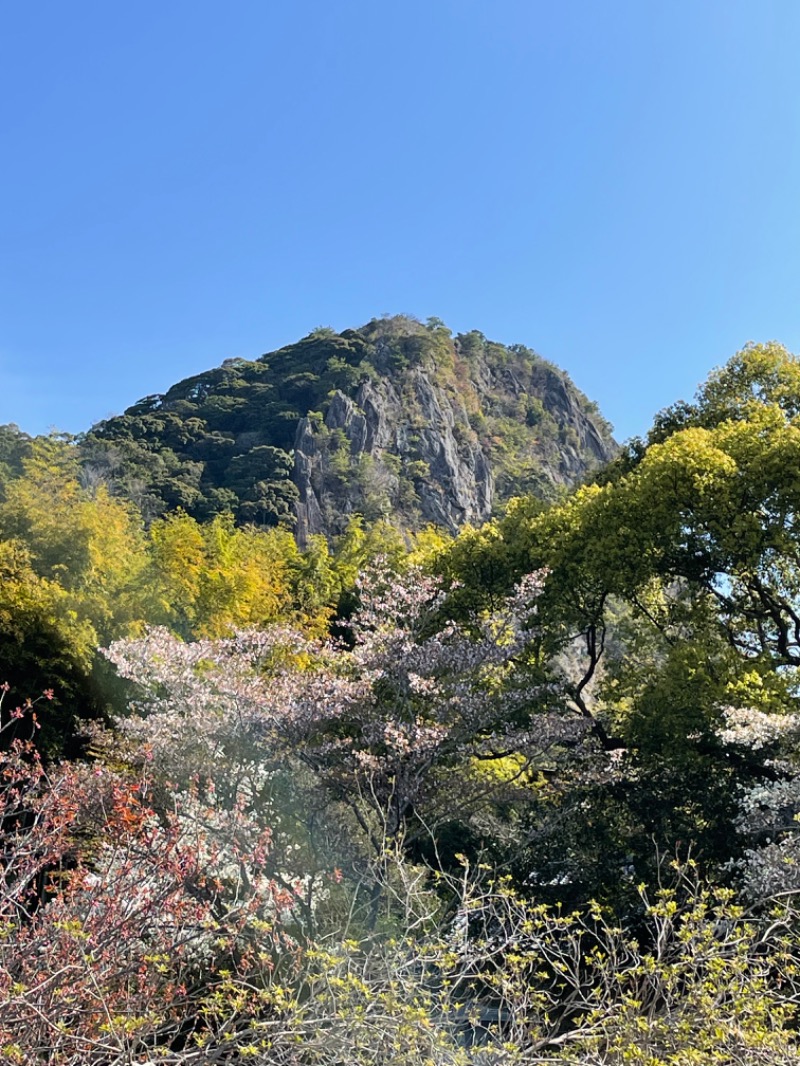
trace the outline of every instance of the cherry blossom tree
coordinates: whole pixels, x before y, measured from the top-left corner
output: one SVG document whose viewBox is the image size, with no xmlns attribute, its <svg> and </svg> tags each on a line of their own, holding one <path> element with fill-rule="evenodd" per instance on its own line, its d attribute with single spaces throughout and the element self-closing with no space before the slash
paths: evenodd
<svg viewBox="0 0 800 1066">
<path fill-rule="evenodd" d="M 486 800 L 499 778 L 481 769 L 505 759 L 519 779 L 560 747 L 580 744 L 586 727 L 578 714 L 565 714 L 553 692 L 533 682 L 523 665 L 535 640 L 535 609 L 543 577 L 528 575 L 495 611 L 457 624 L 441 620 L 445 594 L 437 582 L 414 569 L 401 578 L 378 565 L 359 579 L 360 604 L 341 642 L 315 642 L 284 627 L 185 645 L 164 630 L 152 630 L 143 640 L 114 643 L 107 654 L 121 674 L 138 686 L 132 717 L 119 722 L 119 729 L 139 748 L 146 747 L 163 773 L 186 780 L 222 768 L 229 802 L 243 792 L 246 804 L 272 805 L 273 829 L 281 816 L 274 808 L 274 790 L 289 766 L 298 779 L 323 788 L 329 802 L 346 809 L 376 853 L 390 840 L 413 831 L 429 831 L 456 811 L 463 816 Z"/>
<path fill-rule="evenodd" d="M 725 708 L 719 737 L 732 753 L 743 752 L 761 755 L 761 772 L 755 781 L 742 786 L 740 793 L 740 811 L 737 827 L 745 842 L 744 857 L 738 864 L 747 894 L 756 901 L 800 891 L 800 749 L 800 714 L 770 712 L 755 708 Z"/>
</svg>

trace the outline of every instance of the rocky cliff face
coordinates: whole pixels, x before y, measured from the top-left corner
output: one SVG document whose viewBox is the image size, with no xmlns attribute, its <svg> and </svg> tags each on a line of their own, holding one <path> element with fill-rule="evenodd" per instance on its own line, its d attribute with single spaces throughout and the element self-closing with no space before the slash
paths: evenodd
<svg viewBox="0 0 800 1066">
<path fill-rule="evenodd" d="M 500 490 L 500 500 L 529 489 L 532 476 L 540 495 L 547 496 L 582 479 L 592 467 L 611 459 L 616 448 L 605 424 L 562 372 L 535 357 L 519 360 L 517 365 L 494 365 L 486 355 L 484 341 L 482 357 L 459 363 L 457 378 L 442 373 L 442 364 L 432 360 L 362 382 L 350 397 L 336 389 L 322 419 L 301 418 L 295 438 L 293 480 L 300 494 L 296 506 L 298 539 L 302 542 L 312 533 L 333 533 L 355 512 L 371 518 L 399 516 L 406 525 L 434 524 L 454 532 L 466 524 L 477 525 L 490 518 Z M 504 420 L 515 425 L 510 440 L 503 440 Z M 519 424 L 520 413 L 525 418 L 525 431 Z"/>
<path fill-rule="evenodd" d="M 298 539 L 303 542 L 309 534 L 330 532 L 352 513 L 366 513 L 368 517 L 390 517 L 393 511 L 418 512 L 418 521 L 456 530 L 467 523 L 479 524 L 491 514 L 494 495 L 494 482 L 489 461 L 479 443 L 471 438 L 466 412 L 435 386 L 429 374 L 418 368 L 410 375 L 419 417 L 414 420 L 391 381 L 362 383 L 353 399 L 336 390 L 324 417 L 324 430 L 321 434 L 307 417 L 300 420 L 295 441 L 293 478 L 300 495 L 296 506 Z M 341 461 L 332 471 L 330 441 L 333 434 L 339 434 L 335 456 L 342 450 L 355 477 L 343 479 Z"/>
<path fill-rule="evenodd" d="M 454 531 L 467 523 L 480 524 L 508 497 L 530 493 L 546 498 L 582 479 L 590 469 L 610 459 L 616 448 L 606 422 L 563 372 L 524 347 L 495 344 L 476 331 L 454 337 L 441 322 L 396 317 L 376 320 L 357 330 L 317 330 L 296 344 L 253 360 L 228 360 L 219 367 L 173 386 L 166 394 L 147 397 L 118 417 L 100 424 L 85 438 L 84 453 L 95 468 L 106 463 L 151 514 L 179 506 L 202 519 L 221 510 L 232 510 L 239 521 L 293 526 L 301 543 L 316 532 L 336 537 L 355 513 L 369 522 L 385 518 L 407 529 L 433 523 Z"/>
</svg>

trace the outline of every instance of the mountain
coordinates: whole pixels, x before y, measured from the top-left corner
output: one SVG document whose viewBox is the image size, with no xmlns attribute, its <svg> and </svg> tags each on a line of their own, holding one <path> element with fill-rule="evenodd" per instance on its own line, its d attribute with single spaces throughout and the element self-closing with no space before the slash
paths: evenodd
<svg viewBox="0 0 800 1066">
<path fill-rule="evenodd" d="M 341 333 L 319 328 L 298 342 L 254 360 L 234 359 L 175 385 L 164 394 L 148 396 L 119 415 L 98 424 L 81 440 L 85 475 L 113 481 L 151 516 L 179 506 L 199 518 L 230 509 L 240 522 L 293 525 L 301 542 L 314 532 L 336 536 L 355 512 L 370 522 L 384 517 L 412 529 L 431 522 L 453 531 L 466 523 L 479 524 L 510 496 L 529 493 L 550 499 L 614 455 L 616 448 L 609 425 L 565 373 L 522 345 L 503 346 L 475 331 L 453 337 L 442 322 L 395 315 Z"/>
</svg>

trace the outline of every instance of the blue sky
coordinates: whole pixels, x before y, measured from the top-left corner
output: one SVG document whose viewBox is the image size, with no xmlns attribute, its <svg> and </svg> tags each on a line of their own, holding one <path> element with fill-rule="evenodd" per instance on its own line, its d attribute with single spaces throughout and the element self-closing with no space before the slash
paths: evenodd
<svg viewBox="0 0 800 1066">
<path fill-rule="evenodd" d="M 526 343 L 567 370 L 614 424 L 620 439 L 645 431 L 656 410 L 691 393 L 706 374 L 749 340 L 777 339 L 800 351 L 800 4 L 795 0 L 417 0 L 234 0 L 140 0 L 137 4 L 43 0 L 5 5 L 0 34 L 0 422 L 13 421 L 28 431 L 79 430 L 180 379 L 234 356 L 253 356 L 296 339 L 320 324 L 342 329 L 389 311 L 441 317 L 456 331 L 478 328 L 495 340 Z"/>
</svg>

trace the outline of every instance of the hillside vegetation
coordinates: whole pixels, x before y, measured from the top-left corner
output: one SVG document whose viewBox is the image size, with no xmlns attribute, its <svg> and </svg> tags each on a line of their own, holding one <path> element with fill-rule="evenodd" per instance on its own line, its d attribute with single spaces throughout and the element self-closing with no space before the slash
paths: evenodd
<svg viewBox="0 0 800 1066">
<path fill-rule="evenodd" d="M 350 391 L 322 386 L 323 368 L 302 371 L 319 415 L 294 413 L 294 434 L 314 439 L 301 454 L 323 520 L 330 464 L 341 451 L 337 523 L 316 532 L 302 482 L 272 522 L 245 522 L 246 511 L 191 514 L 133 478 L 157 458 L 155 425 L 186 425 L 177 393 L 136 416 L 154 435 L 111 438 L 103 427 L 79 442 L 0 431 L 0 659 L 7 683 L 0 711 L 0 1061 L 66 1066 L 144 1063 L 286 1066 L 789 1066 L 800 1063 L 800 708 L 800 362 L 778 344 L 750 345 L 709 378 L 695 398 L 662 411 L 646 439 L 632 442 L 569 490 L 575 457 L 557 436 L 536 438 L 551 498 L 522 491 L 491 519 L 453 531 L 422 525 L 426 498 L 445 506 L 445 481 L 421 476 L 401 530 L 350 476 L 370 451 L 368 399 L 408 387 L 452 412 L 478 387 L 442 357 L 352 379 Z M 394 360 L 398 335 L 469 360 L 468 339 L 452 340 L 441 327 L 388 320 L 345 335 L 315 334 L 298 347 L 361 346 Z M 556 374 L 524 349 L 493 353 L 481 338 L 482 415 L 501 436 L 506 399 L 487 401 L 503 360 L 518 381 Z M 523 452 L 495 444 L 493 484 L 502 485 Z M 209 427 L 211 387 L 191 400 Z M 290 454 L 289 436 L 253 445 Z M 209 501 L 210 476 L 201 462 L 197 492 Z M 391 438 L 401 465 L 406 430 Z M 350 443 L 325 450 L 338 431 Z M 603 425 L 585 409 L 583 427 Z"/>
<path fill-rule="evenodd" d="M 94 427 L 81 444 L 85 468 L 122 487 L 146 515 L 154 516 L 179 507 L 200 520 L 230 510 L 238 522 L 297 529 L 301 542 L 310 534 L 339 535 L 354 512 L 370 522 L 389 517 L 402 528 L 418 529 L 431 521 L 453 533 L 465 523 L 484 522 L 498 505 L 525 491 L 549 499 L 612 455 L 615 448 L 608 425 L 565 374 L 522 345 L 503 346 L 476 332 L 455 336 L 437 319 L 425 325 L 407 317 L 392 317 L 340 333 L 321 328 L 295 344 L 250 361 L 238 359 L 174 385 L 166 394 L 149 396 L 121 414 Z"/>
</svg>

